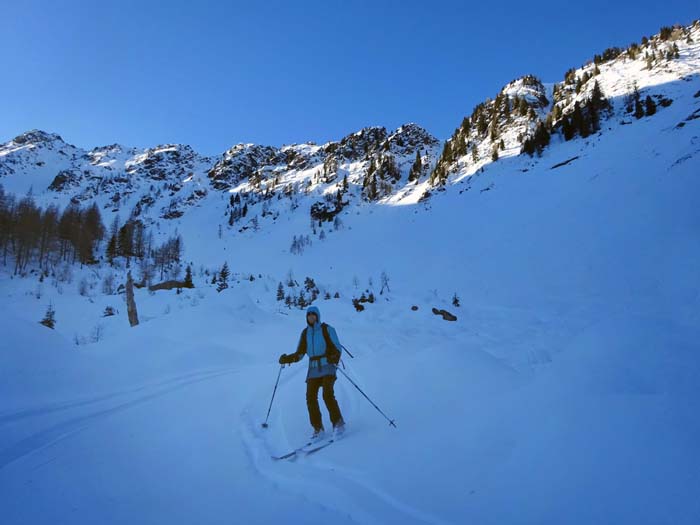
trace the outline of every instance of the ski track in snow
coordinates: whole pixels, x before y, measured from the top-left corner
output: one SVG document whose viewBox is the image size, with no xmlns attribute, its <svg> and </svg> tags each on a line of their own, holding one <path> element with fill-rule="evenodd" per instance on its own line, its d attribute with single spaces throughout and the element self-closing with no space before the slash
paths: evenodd
<svg viewBox="0 0 700 525">
<path fill-rule="evenodd" d="M 62 411 L 83 406 L 87 406 L 118 397 L 139 392 L 153 388 L 163 386 L 182 381 L 188 378 L 192 378 L 222 371 L 220 370 L 200 370 L 200 371 L 179 375 L 175 377 L 145 385 L 98 396 L 86 398 L 82 398 L 64 402 L 44 405 L 21 410 L 13 412 L 0 413 L 0 425 L 20 420 L 26 418 L 40 416 Z"/>
<path fill-rule="evenodd" d="M 241 413 L 241 440 L 249 458 L 257 472 L 282 490 L 293 493 L 325 509 L 330 509 L 360 523 L 418 523 L 436 525 L 447 525 L 452 523 L 433 516 L 397 499 L 370 481 L 359 471 L 340 466 L 320 456 L 332 449 L 352 446 L 352 440 L 347 444 L 346 439 L 357 433 L 351 428 L 326 450 L 312 456 L 303 456 L 282 460 L 271 459 L 273 455 L 287 452 L 301 444 L 290 444 L 286 450 L 274 450 L 265 436 L 265 431 L 257 431 L 258 425 L 251 415 L 251 403 Z M 352 414 L 357 412 L 361 394 L 339 373 L 335 395 L 342 393 L 350 402 L 341 407 L 347 419 L 352 421 Z M 362 389 L 362 383 L 352 375 L 351 368 L 346 365 L 346 371 Z M 296 373 L 285 380 L 299 380 L 300 373 Z M 347 396 L 348 388 L 358 395 Z M 280 432 L 286 436 L 286 429 L 282 426 Z"/>
<path fill-rule="evenodd" d="M 34 417 L 46 415 L 62 410 L 87 406 L 123 396 L 128 396 L 138 392 L 146 391 L 147 393 L 95 411 L 68 419 L 18 441 L 0 451 L 0 470 L 24 457 L 54 444 L 88 427 L 97 420 L 121 411 L 126 410 L 190 385 L 237 372 L 233 369 L 223 369 L 216 371 L 199 372 L 187 374 L 154 384 L 85 400 L 65 403 L 48 405 L 43 408 L 39 407 L 5 415 L 0 419 L 0 423 L 6 423 L 29 417 Z"/>
</svg>

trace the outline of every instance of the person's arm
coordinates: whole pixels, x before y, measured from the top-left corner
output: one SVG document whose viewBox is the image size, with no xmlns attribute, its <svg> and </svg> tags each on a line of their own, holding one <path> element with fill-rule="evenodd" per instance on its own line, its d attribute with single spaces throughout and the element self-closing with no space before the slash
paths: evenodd
<svg viewBox="0 0 700 525">
<path fill-rule="evenodd" d="M 279 359 L 279 364 L 289 364 L 300 361 L 306 353 L 307 346 L 306 339 L 306 330 L 303 330 L 300 337 L 296 352 L 292 354 L 282 354 Z"/>
<path fill-rule="evenodd" d="M 306 353 L 307 347 L 307 343 L 305 335 L 306 335 L 306 330 L 303 330 L 300 336 L 300 339 L 297 348 L 296 352 L 290 355 L 290 362 L 297 362 L 303 358 Z"/>
</svg>

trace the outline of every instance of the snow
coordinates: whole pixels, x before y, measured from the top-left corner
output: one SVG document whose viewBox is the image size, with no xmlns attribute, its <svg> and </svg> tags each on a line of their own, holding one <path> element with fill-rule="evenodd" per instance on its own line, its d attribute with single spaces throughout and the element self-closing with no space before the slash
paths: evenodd
<svg viewBox="0 0 700 525">
<path fill-rule="evenodd" d="M 699 119 L 675 127 L 700 106 L 698 63 L 681 60 L 679 67 L 694 67 L 693 77 L 656 85 L 653 91 L 675 100 L 656 114 L 622 126 L 619 116 L 605 122 L 604 131 L 585 140 L 553 143 L 540 158 L 511 155 L 451 177 L 447 189 L 418 204 L 425 182 L 403 186 L 381 203 L 352 203 L 340 216 L 344 224 L 338 231 L 324 224 L 325 241 L 310 233 L 308 208 L 328 186 L 320 184 L 291 211 L 287 198 L 270 204 L 278 219 L 260 218 L 260 231 L 229 229 L 217 236 L 229 195 L 207 187 L 205 160 L 196 157 L 192 181 L 210 191 L 180 218 L 154 223 L 159 240 L 177 231 L 184 238 L 186 262 L 193 262 L 195 290 L 135 292 L 141 325 L 129 328 L 123 296 L 101 294 L 100 283 L 112 271 L 121 282 L 125 268 L 74 268 L 71 281 L 12 277 L 0 266 L 0 334 L 0 506 L 6 523 L 481 523 L 591 523 L 696 524 L 700 519 L 700 354 L 700 280 L 698 272 Z M 290 271 L 301 284 L 307 275 L 339 298 L 315 302 L 355 358 L 344 357 L 345 371 L 398 426 L 394 429 L 340 373 L 335 391 L 349 429 L 343 439 L 312 456 L 277 462 L 270 458 L 304 443 L 310 432 L 305 403 L 306 361 L 283 369 L 267 428 L 262 428 L 279 368 L 277 356 L 294 351 L 305 315 L 274 300 L 276 289 Z M 218 269 L 226 260 L 234 273 L 230 288 L 218 294 L 204 271 Z M 598 78 L 618 88 L 649 73 L 641 69 L 624 80 L 612 66 Z M 378 300 L 356 313 L 350 300 L 371 287 Z M 288 251 L 294 235 L 310 235 L 314 243 L 298 256 Z M 282 183 L 307 181 L 320 166 L 284 173 Z M 56 309 L 56 330 L 38 324 L 50 301 Z M 23 188 L 23 173 L 2 177 L 7 191 Z M 43 151 L 46 175 L 62 162 L 59 154 Z M 351 182 L 361 175 L 362 162 L 340 164 Z M 433 307 L 453 312 L 459 320 L 450 323 L 430 312 Z M 56 196 L 33 186 L 39 202 L 51 202 Z M 381 271 L 388 273 L 390 291 L 379 294 Z M 107 305 L 119 311 L 114 317 L 101 317 Z M 88 282 L 87 296 L 77 293 L 82 279 Z M 290 146 L 315 155 L 316 146 Z M 134 154 L 116 151 L 122 165 Z M 456 292 L 462 306 L 450 304 Z"/>
</svg>

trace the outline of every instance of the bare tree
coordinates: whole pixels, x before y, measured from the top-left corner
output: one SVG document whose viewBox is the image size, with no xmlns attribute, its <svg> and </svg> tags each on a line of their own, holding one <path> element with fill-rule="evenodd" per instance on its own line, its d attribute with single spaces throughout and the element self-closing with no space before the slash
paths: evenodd
<svg viewBox="0 0 700 525">
<path fill-rule="evenodd" d="M 126 296 L 128 317 L 131 327 L 138 325 L 139 323 L 135 300 L 134 298 L 133 283 L 131 272 L 128 272 L 127 276 L 126 291 Z"/>
<path fill-rule="evenodd" d="M 384 271 L 383 270 L 380 277 L 381 285 L 380 295 L 383 294 L 385 287 L 387 291 L 390 292 L 389 285 L 389 278 L 386 272 Z"/>
</svg>

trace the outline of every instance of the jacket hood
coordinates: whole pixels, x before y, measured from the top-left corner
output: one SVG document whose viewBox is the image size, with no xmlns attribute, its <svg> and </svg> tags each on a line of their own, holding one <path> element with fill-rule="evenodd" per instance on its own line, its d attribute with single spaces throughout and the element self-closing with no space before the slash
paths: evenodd
<svg viewBox="0 0 700 525">
<path fill-rule="evenodd" d="M 320 325 L 321 321 L 320 311 L 319 311 L 318 307 L 314 306 L 309 306 L 306 311 L 306 314 L 311 313 L 315 313 L 317 317 L 317 324 Z M 307 323 L 308 325 L 308 320 Z"/>
</svg>

